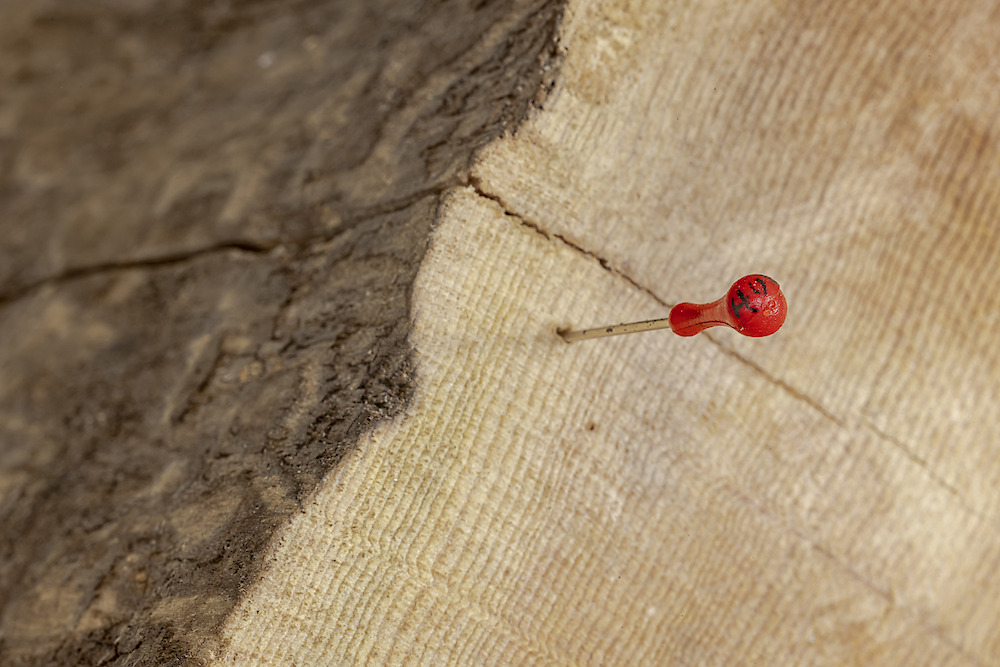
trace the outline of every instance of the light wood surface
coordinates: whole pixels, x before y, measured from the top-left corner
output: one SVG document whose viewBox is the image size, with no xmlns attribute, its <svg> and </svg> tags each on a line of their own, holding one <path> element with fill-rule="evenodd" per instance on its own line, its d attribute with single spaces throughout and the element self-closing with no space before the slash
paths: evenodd
<svg viewBox="0 0 1000 667">
<path fill-rule="evenodd" d="M 470 185 L 450 191 L 415 288 L 412 333 L 418 386 L 407 412 L 373 431 L 331 476 L 275 547 L 267 574 L 228 621 L 220 663 L 840 665 L 988 665 L 1000 662 L 1000 442 L 996 406 L 1000 391 L 1000 348 L 996 344 L 1000 234 L 1000 9 L 992 2 L 754 2 L 572 2 L 563 27 L 564 69 L 545 108 L 517 133 L 482 150 Z M 674 302 L 715 300 L 739 275 L 762 272 L 780 281 L 790 308 L 785 327 L 769 339 L 746 339 L 719 328 L 686 340 L 662 331 L 566 345 L 554 329 L 662 317 Z"/>
</svg>

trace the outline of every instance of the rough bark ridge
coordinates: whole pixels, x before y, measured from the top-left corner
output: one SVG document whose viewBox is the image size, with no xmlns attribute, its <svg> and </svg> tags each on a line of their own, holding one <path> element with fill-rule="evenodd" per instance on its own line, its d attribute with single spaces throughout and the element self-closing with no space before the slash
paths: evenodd
<svg viewBox="0 0 1000 667">
<path fill-rule="evenodd" d="M 313 1 L 212 3 L 108 1 L 81 6 L 52 3 L 7 3 L 0 11 L 0 210 L 0 659 L 5 664 L 176 664 L 200 661 L 237 598 L 261 572 L 264 547 L 272 534 L 372 422 L 398 411 L 410 395 L 407 335 L 409 293 L 443 189 L 464 182 L 471 152 L 518 124 L 545 95 L 558 63 L 556 32 L 561 10 L 559 2 L 350 3 Z"/>
</svg>

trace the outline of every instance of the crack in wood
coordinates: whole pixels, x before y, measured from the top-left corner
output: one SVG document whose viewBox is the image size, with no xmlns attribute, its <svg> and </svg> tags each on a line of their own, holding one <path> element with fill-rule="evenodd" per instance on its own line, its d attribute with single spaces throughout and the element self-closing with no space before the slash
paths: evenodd
<svg viewBox="0 0 1000 667">
<path fill-rule="evenodd" d="M 673 305 L 665 301 L 620 268 L 613 265 L 609 260 L 560 234 L 549 232 L 537 224 L 512 211 L 503 198 L 485 189 L 481 178 L 470 174 L 469 185 L 477 194 L 498 204 L 505 216 L 511 218 L 522 226 L 531 230 L 549 240 L 554 239 L 593 260 L 610 273 L 623 279 L 631 285 L 648 295 L 668 311 Z M 726 354 L 762 376 L 767 381 L 805 404 L 842 428 L 847 426 L 845 421 L 828 410 L 816 400 L 769 373 L 762 367 L 724 345 L 706 332 L 702 334 L 714 345 Z"/>
<path fill-rule="evenodd" d="M 708 340 L 725 354 L 750 368 L 767 380 L 770 384 L 781 389 L 794 398 L 804 403 L 827 419 L 843 429 L 848 428 L 845 420 L 831 412 L 815 399 L 807 394 L 796 389 L 784 381 L 778 378 L 748 358 L 729 348 L 707 333 L 702 333 Z"/>
<path fill-rule="evenodd" d="M 933 470 L 928 462 L 913 452 L 911 448 L 895 437 L 881 430 L 869 421 L 865 420 L 862 425 L 877 437 L 893 446 L 903 453 L 905 457 L 922 469 L 929 478 L 956 498 L 963 510 L 982 521 L 987 522 L 988 518 L 979 510 L 970 505 L 958 489 Z"/>
<path fill-rule="evenodd" d="M 47 286 L 65 283 L 97 275 L 128 270 L 174 266 L 207 256 L 233 251 L 254 255 L 266 255 L 279 246 L 292 246 L 304 248 L 316 243 L 330 242 L 345 232 L 373 218 L 398 212 L 413 206 L 416 202 L 429 197 L 439 197 L 450 188 L 466 183 L 464 174 L 428 188 L 421 189 L 405 196 L 352 211 L 343 215 L 341 225 L 331 232 L 310 235 L 300 238 L 277 238 L 260 240 L 238 239 L 218 242 L 194 249 L 131 259 L 113 260 L 68 268 L 45 277 L 0 293 L 0 307 L 19 300 Z"/>
<path fill-rule="evenodd" d="M 561 234 L 546 231 L 539 225 L 514 212 L 499 195 L 489 192 L 484 188 L 482 179 L 474 174 L 470 174 L 468 179 L 469 185 L 478 195 L 497 203 L 505 215 L 517 221 L 520 225 L 533 231 L 547 239 L 555 239 L 579 253 L 597 262 L 603 269 L 624 280 L 637 289 L 648 295 L 664 308 L 669 309 L 671 305 L 635 279 L 622 269 L 616 266 L 606 258 Z"/>
<path fill-rule="evenodd" d="M 251 254 L 267 254 L 282 243 L 276 240 L 259 241 L 245 240 L 231 240 L 217 243 L 188 251 L 168 253 L 162 255 L 128 260 L 116 260 L 69 268 L 50 276 L 40 279 L 4 293 L 0 293 L 0 307 L 20 299 L 49 285 L 64 283 L 101 274 L 137 269 L 173 266 L 210 255 L 233 251 Z"/>
</svg>

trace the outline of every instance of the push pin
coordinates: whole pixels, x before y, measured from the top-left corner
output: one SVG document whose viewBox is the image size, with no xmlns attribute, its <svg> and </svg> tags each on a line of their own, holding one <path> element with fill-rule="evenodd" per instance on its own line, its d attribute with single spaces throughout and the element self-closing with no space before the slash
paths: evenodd
<svg viewBox="0 0 1000 667">
<path fill-rule="evenodd" d="M 672 308 L 667 318 L 650 320 L 575 331 L 560 329 L 556 331 L 568 342 L 668 328 L 680 336 L 692 336 L 710 327 L 722 325 L 729 326 L 745 336 L 761 337 L 773 334 L 782 326 L 787 314 L 787 304 L 778 284 L 772 279 L 764 275 L 752 274 L 737 280 L 723 298 L 708 304 L 679 303 Z"/>
</svg>

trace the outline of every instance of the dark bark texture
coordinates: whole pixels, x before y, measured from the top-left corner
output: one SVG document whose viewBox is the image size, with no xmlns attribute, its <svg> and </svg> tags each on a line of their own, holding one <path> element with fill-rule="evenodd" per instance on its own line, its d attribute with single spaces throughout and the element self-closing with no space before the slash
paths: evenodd
<svg viewBox="0 0 1000 667">
<path fill-rule="evenodd" d="M 424 253 L 442 191 L 462 183 L 473 151 L 516 126 L 543 102 L 558 65 L 557 29 L 562 5 L 556 1 L 449 2 L 273 0 L 101 0 L 86 3 L 21 1 L 0 4 L 0 663 L 7 665 L 199 664 L 216 645 L 218 628 L 239 597 L 263 570 L 265 550 L 274 534 L 367 429 L 405 407 L 413 385 L 407 342 L 410 289 Z"/>
</svg>

